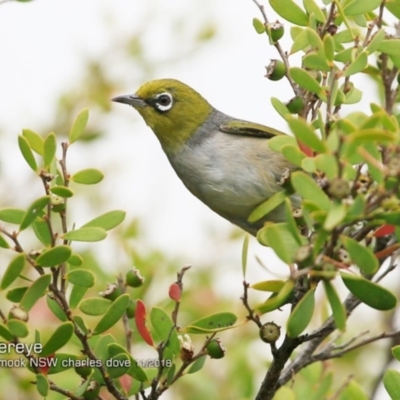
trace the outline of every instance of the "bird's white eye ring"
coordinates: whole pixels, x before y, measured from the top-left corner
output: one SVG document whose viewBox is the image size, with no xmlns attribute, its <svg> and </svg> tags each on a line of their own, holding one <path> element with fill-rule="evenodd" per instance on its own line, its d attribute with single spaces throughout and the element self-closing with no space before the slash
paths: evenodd
<svg viewBox="0 0 400 400">
<path fill-rule="evenodd" d="M 155 105 L 159 111 L 163 112 L 167 111 L 171 109 L 173 105 L 173 98 L 171 94 L 167 92 L 165 92 L 158 94 L 155 98 Z"/>
</svg>

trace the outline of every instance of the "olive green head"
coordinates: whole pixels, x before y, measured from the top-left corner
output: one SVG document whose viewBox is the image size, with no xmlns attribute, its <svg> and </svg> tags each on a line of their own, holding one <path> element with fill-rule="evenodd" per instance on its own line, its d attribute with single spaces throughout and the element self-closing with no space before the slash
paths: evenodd
<svg viewBox="0 0 400 400">
<path fill-rule="evenodd" d="M 211 105 L 197 92 L 193 89 L 180 81 L 172 79 L 162 79 L 147 82 L 139 88 L 135 95 L 120 96 L 113 99 L 113 101 L 129 104 L 135 108 L 154 132 L 158 138 L 166 152 L 172 152 L 180 148 L 187 139 L 206 121 L 213 109 Z"/>
</svg>

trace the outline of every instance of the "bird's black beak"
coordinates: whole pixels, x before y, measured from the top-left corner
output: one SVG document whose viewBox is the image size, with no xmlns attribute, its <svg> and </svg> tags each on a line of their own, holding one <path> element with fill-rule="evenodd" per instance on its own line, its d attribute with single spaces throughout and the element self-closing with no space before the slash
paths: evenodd
<svg viewBox="0 0 400 400">
<path fill-rule="evenodd" d="M 118 96 L 112 99 L 112 101 L 130 105 L 134 107 L 145 107 L 147 104 L 144 100 L 139 97 L 135 95 L 121 95 L 123 96 Z"/>
</svg>

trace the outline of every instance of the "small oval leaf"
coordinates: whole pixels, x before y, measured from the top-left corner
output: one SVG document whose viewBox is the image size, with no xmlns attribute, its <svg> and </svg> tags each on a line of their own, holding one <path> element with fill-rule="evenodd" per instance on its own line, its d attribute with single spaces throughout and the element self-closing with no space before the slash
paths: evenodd
<svg viewBox="0 0 400 400">
<path fill-rule="evenodd" d="M 34 305 L 44 294 L 51 281 L 51 274 L 41 276 L 28 287 L 22 298 L 20 303 L 20 307 L 24 309 L 25 311 L 29 311 Z"/>
<path fill-rule="evenodd" d="M 397 303 L 397 299 L 395 295 L 388 290 L 364 278 L 346 273 L 341 273 L 342 280 L 351 293 L 363 302 L 373 308 L 380 310 L 389 310 L 394 308 Z"/>
<path fill-rule="evenodd" d="M 55 186 L 49 189 L 54 194 L 61 197 L 65 198 L 69 198 L 73 196 L 74 194 L 74 193 L 70 188 L 63 186 Z"/>
<path fill-rule="evenodd" d="M 91 227 L 96 227 L 101 228 L 107 231 L 115 227 L 121 223 L 125 218 L 126 212 L 121 210 L 114 210 L 106 213 L 88 222 L 82 226 L 82 228 Z"/>
<path fill-rule="evenodd" d="M 14 336 L 21 338 L 28 336 L 29 332 L 29 330 L 28 326 L 25 322 L 18 320 L 14 319 L 10 319 L 7 323 L 7 327 L 10 332 Z"/>
<path fill-rule="evenodd" d="M 45 168 L 49 168 L 55 156 L 56 152 L 57 143 L 55 134 L 52 132 L 45 138 L 43 150 L 44 148 L 43 160 L 44 166 Z"/>
<path fill-rule="evenodd" d="M 101 319 L 96 326 L 94 330 L 94 334 L 97 335 L 102 333 L 110 328 L 118 322 L 124 314 L 129 303 L 129 299 L 130 299 L 128 294 L 123 294 L 116 299 L 111 305 L 104 316 Z"/>
<path fill-rule="evenodd" d="M 86 127 L 88 121 L 89 115 L 89 110 L 86 108 L 81 111 L 76 118 L 73 124 L 69 134 L 69 143 L 71 144 L 75 142 L 83 132 Z"/>
<path fill-rule="evenodd" d="M 79 305 L 79 309 L 84 313 L 88 315 L 96 316 L 105 314 L 105 313 L 111 305 L 111 301 L 102 297 L 93 297 L 91 298 L 87 298 L 82 301 Z"/>
<path fill-rule="evenodd" d="M 201 334 L 221 331 L 231 327 L 238 320 L 235 314 L 228 312 L 222 312 L 206 317 L 200 319 L 192 323 L 182 330 L 183 332 L 195 334 Z"/>
<path fill-rule="evenodd" d="M 173 323 L 169 315 L 162 309 L 157 307 L 153 307 L 150 313 L 150 319 L 153 327 L 160 340 L 167 344 L 166 346 L 175 356 L 179 354 L 180 350 L 180 344 L 177 333 L 176 328 Z"/>
<path fill-rule="evenodd" d="M 71 180 L 77 183 L 90 185 L 88 184 L 95 184 L 99 182 L 103 179 L 104 175 L 103 174 L 100 170 L 92 168 L 88 168 L 80 171 L 71 176 Z"/>
<path fill-rule="evenodd" d="M 50 196 L 44 196 L 36 200 L 30 205 L 23 218 L 20 225 L 20 231 L 24 230 L 25 229 L 33 222 L 35 218 L 41 214 L 44 207 L 48 204 L 50 200 Z"/>
<path fill-rule="evenodd" d="M 289 317 L 287 324 L 287 335 L 293 338 L 297 337 L 304 331 L 310 322 L 313 314 L 315 303 L 315 288 L 308 291 L 304 296 L 297 304 Z"/>
<path fill-rule="evenodd" d="M 355 240 L 351 238 L 343 236 L 341 239 L 344 245 L 345 249 L 349 252 L 350 258 L 360 269 L 363 272 L 367 274 L 374 274 L 378 270 L 379 266 L 379 262 L 370 248 L 364 246 Z"/>
<path fill-rule="evenodd" d="M 52 248 L 43 252 L 36 260 L 36 264 L 43 267 L 53 267 L 63 263 L 67 261 L 71 255 L 72 251 L 71 247 L 66 245 L 61 245 Z"/>
<path fill-rule="evenodd" d="M 6 222 L 15 224 L 20 225 L 25 215 L 25 211 L 21 209 L 13 208 L 2 208 L 4 209 L 0 209 L 0 220 Z"/>
<path fill-rule="evenodd" d="M 72 231 L 68 232 L 61 237 L 64 239 L 74 241 L 91 242 L 100 241 L 106 238 L 107 234 L 105 230 L 101 228 L 91 227 L 85 227 L 87 228 L 82 228 Z"/>
<path fill-rule="evenodd" d="M 0 286 L 1 289 L 5 289 L 13 283 L 19 276 L 23 269 L 25 265 L 25 256 L 24 254 L 20 254 L 11 260 L 11 261 L 7 267 L 2 278 Z"/>
<path fill-rule="evenodd" d="M 37 164 L 34 156 L 29 144 L 28 140 L 23 136 L 19 136 L 18 138 L 18 142 L 20 150 L 25 160 L 34 172 L 37 172 Z"/>
<path fill-rule="evenodd" d="M 52 335 L 43 347 L 41 353 L 41 357 L 45 357 L 50 355 L 50 354 L 54 353 L 66 344 L 67 344 L 73 335 L 74 329 L 72 322 L 68 321 L 59 325 Z"/>
<path fill-rule="evenodd" d="M 38 154 L 42 156 L 44 151 L 43 149 L 44 143 L 44 139 L 40 135 L 33 131 L 29 129 L 23 129 L 22 134 L 27 140 L 29 142 L 30 148 Z"/>
<path fill-rule="evenodd" d="M 74 269 L 66 275 L 66 279 L 71 283 L 75 285 L 84 287 L 88 287 L 88 288 L 93 286 L 95 282 L 95 278 L 94 274 L 90 271 L 85 269 Z"/>
</svg>

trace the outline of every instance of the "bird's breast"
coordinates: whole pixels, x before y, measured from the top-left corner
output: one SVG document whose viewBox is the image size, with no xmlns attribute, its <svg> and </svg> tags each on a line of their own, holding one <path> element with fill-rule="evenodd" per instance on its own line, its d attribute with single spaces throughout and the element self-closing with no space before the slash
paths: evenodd
<svg viewBox="0 0 400 400">
<path fill-rule="evenodd" d="M 178 152 L 168 156 L 171 163 L 177 174 L 185 185 L 194 195 L 219 214 L 237 224 L 237 219 L 247 220 L 248 216 L 256 206 L 281 188 L 275 183 L 282 171 L 289 164 L 277 153 L 273 153 L 267 146 L 267 139 L 264 139 L 226 134 L 219 131 L 212 135 L 208 135 L 204 140 L 189 142 Z"/>
</svg>

